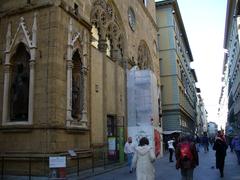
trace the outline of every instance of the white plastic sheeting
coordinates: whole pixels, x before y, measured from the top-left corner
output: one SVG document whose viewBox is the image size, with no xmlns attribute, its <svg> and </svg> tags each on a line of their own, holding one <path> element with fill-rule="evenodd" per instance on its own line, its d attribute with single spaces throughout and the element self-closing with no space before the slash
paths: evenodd
<svg viewBox="0 0 240 180">
<path fill-rule="evenodd" d="M 135 126 L 148 125 L 152 125 L 153 120 L 158 122 L 159 118 L 158 107 L 158 100 L 159 96 L 157 84 L 157 80 L 155 76 L 151 70 L 139 70 L 135 65 L 128 73 L 127 87 L 128 95 L 128 127 Z"/>
<path fill-rule="evenodd" d="M 158 94 L 159 89 L 157 86 L 157 79 L 154 74 L 151 70 L 140 70 L 139 71 L 137 67 L 133 67 L 128 73 L 127 85 L 128 99 L 128 136 L 132 136 L 134 144 L 138 144 L 141 137 L 147 137 L 149 140 L 152 147 L 155 145 L 154 140 L 154 129 L 160 129 L 153 126 L 153 121 L 159 122 L 158 104 L 159 92 Z"/>
</svg>

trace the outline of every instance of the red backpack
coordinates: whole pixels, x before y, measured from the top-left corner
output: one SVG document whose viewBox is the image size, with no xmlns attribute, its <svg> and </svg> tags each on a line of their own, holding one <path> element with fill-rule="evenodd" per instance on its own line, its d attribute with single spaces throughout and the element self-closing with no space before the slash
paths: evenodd
<svg viewBox="0 0 240 180">
<path fill-rule="evenodd" d="M 191 146 L 190 148 L 191 144 L 187 142 L 183 142 L 185 143 L 181 143 L 180 148 L 180 159 L 183 160 L 193 160 L 193 156 L 191 150 Z"/>
</svg>

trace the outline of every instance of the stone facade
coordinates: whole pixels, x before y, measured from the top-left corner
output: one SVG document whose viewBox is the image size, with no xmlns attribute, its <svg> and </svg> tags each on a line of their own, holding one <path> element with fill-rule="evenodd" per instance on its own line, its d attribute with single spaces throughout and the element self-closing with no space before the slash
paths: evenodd
<svg viewBox="0 0 240 180">
<path fill-rule="evenodd" d="M 240 2 L 237 0 L 230 1 L 228 0 L 227 7 L 225 27 L 224 46 L 226 50 L 226 55 L 223 61 L 223 76 L 226 76 L 222 80 L 225 85 L 222 89 L 221 96 L 226 96 L 222 98 L 222 104 L 224 99 L 228 98 L 227 102 L 228 104 L 227 111 L 226 110 L 226 106 L 221 109 L 221 113 L 225 113 L 225 117 L 227 112 L 227 124 L 233 133 L 229 136 L 233 136 L 233 134 L 238 134 L 240 131 L 240 66 L 240 62 L 239 58 L 240 52 L 240 43 L 239 38 L 240 30 L 239 26 L 240 22 L 240 13 L 239 9 L 240 5 Z M 224 93 L 223 90 L 227 91 L 229 91 Z"/>
<path fill-rule="evenodd" d="M 149 1 L 145 4 L 139 0 L 130 1 L 126 0 L 71 0 L 67 1 L 61 0 L 39 0 L 21 1 L 15 0 L 7 1 L 3 0 L 0 6 L 0 33 L 5 36 L 0 36 L 0 55 L 1 59 L 0 70 L 0 117 L 0 141 L 1 153 L 30 154 L 36 155 L 66 153 L 71 148 L 81 155 L 91 154 L 93 148 L 102 147 L 107 149 L 108 136 L 116 136 L 121 149 L 127 136 L 126 126 L 127 122 L 126 109 L 126 73 L 132 66 L 141 64 L 141 69 L 151 68 L 156 76 L 160 86 L 160 75 L 157 48 L 157 26 L 155 20 L 155 1 Z M 20 113 L 16 115 L 26 119 L 12 119 L 9 105 L 13 96 L 11 92 L 14 74 L 19 73 L 14 67 L 20 65 L 18 59 L 19 55 L 17 50 L 20 46 L 29 57 L 22 60 L 30 67 L 26 71 L 28 75 L 28 110 L 24 110 L 26 115 Z M 129 7 L 133 10 L 135 17 L 135 30 L 131 29 L 129 21 Z M 124 159 L 120 149 L 117 149 L 119 157 Z"/>
<path fill-rule="evenodd" d="M 193 60 L 193 59 L 182 19 L 178 5 L 176 1 L 165 0 L 165 1 L 156 2 L 156 11 L 157 23 L 159 27 L 158 36 L 159 43 L 160 61 L 161 83 L 162 100 L 163 118 L 163 129 L 164 133 L 169 134 L 176 132 L 186 134 L 195 134 L 196 112 L 196 105 L 197 101 L 196 90 L 195 82 L 197 82 L 195 71 L 191 69 L 190 64 Z"/>
</svg>

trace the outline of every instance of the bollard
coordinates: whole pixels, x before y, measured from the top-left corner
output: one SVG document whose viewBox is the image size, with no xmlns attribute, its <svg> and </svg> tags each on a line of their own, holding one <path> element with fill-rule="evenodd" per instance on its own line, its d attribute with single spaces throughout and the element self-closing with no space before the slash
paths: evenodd
<svg viewBox="0 0 240 180">
<path fill-rule="evenodd" d="M 29 157 L 29 180 L 31 180 L 31 157 Z"/>
<path fill-rule="evenodd" d="M 93 149 L 92 156 L 92 173 L 94 173 L 94 151 Z"/>
<path fill-rule="evenodd" d="M 3 180 L 4 179 L 3 175 L 4 177 L 4 157 L 2 155 L 2 161 L 1 174 L 1 180 Z"/>
<path fill-rule="evenodd" d="M 79 167 L 80 169 L 79 165 L 80 167 L 79 160 L 79 154 L 77 154 L 77 176 L 79 176 Z"/>
</svg>

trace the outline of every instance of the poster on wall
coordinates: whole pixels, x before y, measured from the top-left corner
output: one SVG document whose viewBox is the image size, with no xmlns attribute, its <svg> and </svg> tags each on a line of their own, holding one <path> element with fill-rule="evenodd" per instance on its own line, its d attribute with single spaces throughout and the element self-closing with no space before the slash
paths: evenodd
<svg viewBox="0 0 240 180">
<path fill-rule="evenodd" d="M 156 158 L 159 154 L 160 156 L 161 148 L 161 143 L 160 145 L 161 139 L 160 134 L 158 130 L 156 129 L 154 129 L 154 134 L 155 148 L 155 152 Z"/>
<path fill-rule="evenodd" d="M 115 155 L 116 151 L 116 137 L 108 137 L 108 154 L 111 155 Z"/>
</svg>

